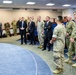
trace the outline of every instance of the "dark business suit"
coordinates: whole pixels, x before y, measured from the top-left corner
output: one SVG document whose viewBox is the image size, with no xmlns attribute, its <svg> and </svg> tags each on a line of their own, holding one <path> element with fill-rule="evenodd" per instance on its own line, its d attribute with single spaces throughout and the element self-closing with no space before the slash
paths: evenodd
<svg viewBox="0 0 76 75">
<path fill-rule="evenodd" d="M 0 23 L 0 37 L 2 37 L 2 23 Z"/>
<path fill-rule="evenodd" d="M 44 43 L 43 50 L 46 50 L 46 47 L 48 43 L 48 50 L 50 50 L 51 44 L 49 43 L 52 38 L 52 33 L 53 35 L 52 28 L 52 24 L 49 20 L 48 24 L 46 21 L 44 27 L 44 32 L 45 36 L 44 39 Z"/>
<path fill-rule="evenodd" d="M 30 34 L 30 44 L 35 44 L 35 33 L 34 35 L 35 31 L 35 22 L 31 21 L 33 22 L 30 22 L 30 26 L 29 30 Z"/>
<path fill-rule="evenodd" d="M 26 32 L 27 24 L 24 20 L 23 22 L 21 21 L 19 25 L 19 27 L 21 38 L 21 44 L 23 44 L 23 40 L 26 45 L 27 43 L 26 36 Z M 24 30 L 21 30 L 21 28 L 24 28 Z M 23 38 L 23 36 L 24 36 L 24 37 Z"/>
<path fill-rule="evenodd" d="M 19 28 L 20 25 L 21 21 L 19 19 L 17 22 L 17 27 Z M 19 29 L 19 33 L 20 33 L 20 29 Z"/>
</svg>

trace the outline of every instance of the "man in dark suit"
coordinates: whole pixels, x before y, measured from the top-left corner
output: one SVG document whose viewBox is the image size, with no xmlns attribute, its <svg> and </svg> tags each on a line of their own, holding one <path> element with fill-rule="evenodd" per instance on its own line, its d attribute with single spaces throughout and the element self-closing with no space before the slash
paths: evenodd
<svg viewBox="0 0 76 75">
<path fill-rule="evenodd" d="M 45 50 L 46 50 L 46 47 L 48 43 L 48 51 L 50 51 L 51 44 L 49 43 L 52 38 L 52 33 L 53 35 L 52 28 L 52 23 L 50 21 L 50 17 L 48 16 L 47 15 L 46 20 L 44 27 L 44 36 L 45 34 L 44 39 L 44 45 L 42 51 Z"/>
<path fill-rule="evenodd" d="M 21 46 L 23 44 L 23 40 L 26 45 L 27 43 L 26 36 L 26 32 L 27 24 L 24 20 L 24 17 L 22 17 L 21 22 L 20 21 L 19 27 L 21 38 Z M 23 36 L 24 36 L 24 37 L 23 38 Z"/>
<path fill-rule="evenodd" d="M 32 19 L 32 17 L 30 17 L 30 24 L 29 22 L 30 26 L 29 28 L 30 36 L 30 44 L 35 44 L 35 33 L 34 35 L 35 31 L 35 23 Z"/>
</svg>

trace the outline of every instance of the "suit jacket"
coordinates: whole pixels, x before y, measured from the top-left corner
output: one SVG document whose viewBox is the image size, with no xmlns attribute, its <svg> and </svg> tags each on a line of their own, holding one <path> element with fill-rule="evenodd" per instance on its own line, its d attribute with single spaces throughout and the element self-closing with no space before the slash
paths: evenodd
<svg viewBox="0 0 76 75">
<path fill-rule="evenodd" d="M 32 21 L 30 24 L 30 33 L 34 33 L 35 29 L 35 22 Z"/>
<path fill-rule="evenodd" d="M 19 30 L 20 34 L 24 34 L 22 33 L 26 34 L 27 23 L 24 21 L 23 26 L 24 30 L 21 30 L 20 28 L 22 28 L 22 20 L 19 25 L 19 26 Z"/>
<path fill-rule="evenodd" d="M 23 27 L 26 32 L 27 24 L 24 20 Z M 19 25 L 19 28 L 21 30 L 20 28 L 22 28 L 22 20 Z"/>
<path fill-rule="evenodd" d="M 2 30 L 2 23 L 0 21 L 0 30 Z"/>
<path fill-rule="evenodd" d="M 48 38 L 52 38 L 53 33 L 52 30 L 52 24 L 49 20 L 48 25 L 46 21 L 44 27 L 45 38 L 48 37 Z"/>
<path fill-rule="evenodd" d="M 18 20 L 17 22 L 17 26 L 19 29 L 20 22 L 22 21 Z"/>
</svg>

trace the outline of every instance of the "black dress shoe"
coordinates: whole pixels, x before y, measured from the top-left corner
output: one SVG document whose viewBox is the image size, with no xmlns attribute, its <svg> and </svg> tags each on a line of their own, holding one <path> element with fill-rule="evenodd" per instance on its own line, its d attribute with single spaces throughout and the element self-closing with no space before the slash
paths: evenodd
<svg viewBox="0 0 76 75">
<path fill-rule="evenodd" d="M 24 44 L 27 45 L 27 43 Z"/>
<path fill-rule="evenodd" d="M 22 45 L 24 43 L 19 44 Z"/>
<path fill-rule="evenodd" d="M 50 51 L 50 49 L 47 50 Z"/>
<path fill-rule="evenodd" d="M 42 49 L 42 51 L 46 50 L 47 49 Z"/>
<path fill-rule="evenodd" d="M 31 43 L 28 45 L 32 45 L 32 43 Z"/>
</svg>

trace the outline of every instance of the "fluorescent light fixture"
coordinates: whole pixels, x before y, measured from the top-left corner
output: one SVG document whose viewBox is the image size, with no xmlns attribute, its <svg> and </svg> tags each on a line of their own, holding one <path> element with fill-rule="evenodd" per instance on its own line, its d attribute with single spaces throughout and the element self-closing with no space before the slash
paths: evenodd
<svg viewBox="0 0 76 75">
<path fill-rule="evenodd" d="M 51 6 L 56 5 L 52 3 L 48 3 L 48 4 L 45 5 L 47 6 Z"/>
<path fill-rule="evenodd" d="M 28 2 L 25 4 L 33 5 L 36 3 L 34 2 Z"/>
<path fill-rule="evenodd" d="M 61 6 L 67 7 L 72 5 L 69 4 L 65 4 Z"/>
<path fill-rule="evenodd" d="M 3 3 L 11 4 L 13 2 L 11 1 L 3 1 Z"/>
</svg>

